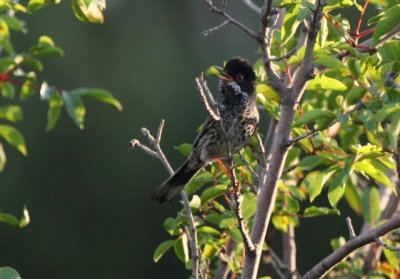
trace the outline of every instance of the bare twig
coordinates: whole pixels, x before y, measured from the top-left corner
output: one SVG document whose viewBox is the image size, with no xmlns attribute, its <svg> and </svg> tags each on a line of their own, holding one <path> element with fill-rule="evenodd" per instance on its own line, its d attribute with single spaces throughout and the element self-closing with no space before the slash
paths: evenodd
<svg viewBox="0 0 400 279">
<path fill-rule="evenodd" d="M 229 267 L 229 262 L 231 259 L 234 253 L 236 245 L 234 241 L 233 241 L 230 236 L 226 243 L 224 257 L 220 256 L 220 260 L 221 262 L 216 271 L 215 274 L 214 278 L 217 279 L 226 279 L 228 275 L 230 270 Z"/>
<path fill-rule="evenodd" d="M 218 25 L 212 28 L 210 28 L 201 32 L 203 36 L 207 36 L 211 35 L 219 30 L 225 26 L 230 23 L 230 20 L 225 20 L 225 21 Z"/>
<path fill-rule="evenodd" d="M 244 156 L 243 152 L 242 150 L 239 154 L 242 162 L 244 163 L 246 167 L 249 171 L 252 176 L 254 181 L 256 185 L 259 185 L 259 176 L 254 170 L 250 164 L 250 163 Z"/>
<path fill-rule="evenodd" d="M 270 57 L 268 62 L 268 63 L 271 62 L 277 62 L 288 58 L 294 54 L 296 50 L 297 49 L 292 49 L 292 50 L 285 54 L 281 56 L 277 57 Z"/>
<path fill-rule="evenodd" d="M 216 121 L 220 121 L 221 119 L 217 104 L 214 100 L 210 91 L 204 79 L 204 75 L 205 74 L 201 73 L 200 77 L 195 79 L 201 99 L 203 103 L 205 108 L 210 116 Z"/>
<path fill-rule="evenodd" d="M 346 224 L 348 228 L 349 232 L 349 238 L 352 239 L 356 237 L 353 226 L 352 227 L 352 222 L 350 217 L 346 217 Z"/>
<path fill-rule="evenodd" d="M 261 7 L 260 7 L 254 3 L 253 2 L 252 0 L 242 0 L 243 3 L 251 10 L 258 14 L 261 14 Z"/>
<path fill-rule="evenodd" d="M 378 245 L 382 246 L 387 249 L 391 251 L 400 251 L 400 247 L 396 247 L 388 244 L 385 242 L 379 237 L 378 236 L 375 240 L 375 241 Z"/>
<path fill-rule="evenodd" d="M 162 119 L 159 126 L 156 139 L 147 128 L 142 128 L 141 131 L 144 136 L 148 141 L 152 148 L 142 144 L 137 139 L 133 139 L 130 143 L 133 148 L 138 147 L 143 150 L 148 154 L 158 159 L 164 166 L 167 170 L 170 175 L 174 174 L 173 170 L 165 156 L 160 146 L 160 143 L 165 122 L 164 119 Z M 192 274 L 193 278 L 198 279 L 200 272 L 200 257 L 198 247 L 197 232 L 195 223 L 193 215 L 189 204 L 189 200 L 187 195 L 183 189 L 180 193 L 186 213 L 186 217 L 188 222 L 190 243 L 190 248 L 193 265 Z"/>
<path fill-rule="evenodd" d="M 396 215 L 385 223 L 348 241 L 342 246 L 325 258 L 306 273 L 301 279 L 312 279 L 321 278 L 325 276 L 334 266 L 343 260 L 347 257 L 354 251 L 359 248 L 369 243 L 375 242 L 377 238 L 378 238 L 400 227 L 400 215 Z"/>
<path fill-rule="evenodd" d="M 233 17 L 226 13 L 224 8 L 219 8 L 214 5 L 210 0 L 203 0 L 209 8 L 211 12 L 218 14 L 222 16 L 231 23 L 236 26 L 242 30 L 252 38 L 258 41 L 259 43 L 261 40 L 261 36 L 257 33 L 239 21 L 233 18 Z"/>
</svg>

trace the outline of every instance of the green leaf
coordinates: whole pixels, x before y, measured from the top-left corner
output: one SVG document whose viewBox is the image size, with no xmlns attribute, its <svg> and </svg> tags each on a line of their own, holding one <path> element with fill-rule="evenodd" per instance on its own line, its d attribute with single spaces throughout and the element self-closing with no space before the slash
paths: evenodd
<svg viewBox="0 0 400 279">
<path fill-rule="evenodd" d="M 17 218 L 11 214 L 5 213 L 0 212 L 0 222 L 2 222 L 12 226 L 19 226 L 19 222 Z"/>
<path fill-rule="evenodd" d="M 105 103 L 110 104 L 116 108 L 120 111 L 124 110 L 123 109 L 122 105 L 116 98 L 115 99 L 111 93 L 103 89 L 99 88 L 78 88 L 71 91 L 75 93 L 73 94 L 79 94 L 79 95 L 87 97 L 92 98 Z"/>
<path fill-rule="evenodd" d="M 394 270 L 398 270 L 400 266 L 400 252 L 396 251 L 392 251 L 388 249 L 383 249 L 383 252 L 390 265 L 393 269 Z"/>
<path fill-rule="evenodd" d="M 55 45 L 53 41 L 50 37 L 46 36 L 40 36 L 39 40 L 37 45 L 30 48 L 30 53 L 34 56 L 51 56 L 62 57 L 64 54 L 63 50 Z"/>
<path fill-rule="evenodd" d="M 242 215 L 244 219 L 249 219 L 255 214 L 257 203 L 257 199 L 255 195 L 253 193 L 249 192 L 243 195 L 243 201 L 241 205 L 242 206 L 241 211 L 242 209 Z"/>
<path fill-rule="evenodd" d="M 360 101 L 363 96 L 365 95 L 367 89 L 360 87 L 355 86 L 347 92 L 345 99 L 348 106 L 352 105 Z"/>
<path fill-rule="evenodd" d="M 359 193 L 353 184 L 350 179 L 349 179 L 346 185 L 346 187 L 344 195 L 346 200 L 349 205 L 357 214 L 361 214 L 362 213 L 361 198 Z"/>
<path fill-rule="evenodd" d="M 33 12 L 38 10 L 42 8 L 47 5 L 52 4 L 58 4 L 62 1 L 60 0 L 29 0 L 27 7 L 29 12 Z"/>
<path fill-rule="evenodd" d="M 379 219 L 381 213 L 380 206 L 379 191 L 374 187 L 367 187 L 364 191 L 361 201 L 363 218 L 365 222 L 367 222 L 372 225 L 376 225 L 376 223 Z"/>
<path fill-rule="evenodd" d="M 190 154 L 192 150 L 192 144 L 186 143 L 184 143 L 180 145 L 173 147 L 176 149 L 186 157 L 188 157 Z"/>
<path fill-rule="evenodd" d="M 321 65 L 334 70 L 342 71 L 346 70 L 346 68 L 344 64 L 336 58 L 332 56 L 323 56 L 318 58 L 313 62 L 319 65 Z"/>
<path fill-rule="evenodd" d="M 0 267 L 0 278 L 3 279 L 21 279 L 21 277 L 18 272 L 14 269 L 10 267 Z"/>
<path fill-rule="evenodd" d="M 15 97 L 15 89 L 13 84 L 9 82 L 5 81 L 1 81 L 3 82 L 0 82 L 0 89 L 1 93 L 5 98 L 12 99 Z"/>
<path fill-rule="evenodd" d="M 1 173 L 4 169 L 5 165 L 7 161 L 7 159 L 4 149 L 3 145 L 0 142 L 0 171 Z"/>
<path fill-rule="evenodd" d="M 7 142 L 13 146 L 24 155 L 27 155 L 27 150 L 25 145 L 25 141 L 21 133 L 15 128 L 11 126 L 7 125 L 0 125 L 0 137 L 4 138 Z"/>
<path fill-rule="evenodd" d="M 153 255 L 153 258 L 154 262 L 158 262 L 161 258 L 170 248 L 174 246 L 175 241 L 173 240 L 168 240 L 163 242 L 159 245 L 158 245 Z"/>
<path fill-rule="evenodd" d="M 26 80 L 22 85 L 20 91 L 20 100 L 24 101 L 28 99 L 35 94 L 36 90 L 35 88 L 35 84 L 31 81 L 30 80 Z"/>
<path fill-rule="evenodd" d="M 303 125 L 305 124 L 309 124 L 317 121 L 318 120 L 324 119 L 328 121 L 332 121 L 336 118 L 336 114 L 334 112 L 326 110 L 320 109 L 315 109 L 305 113 L 296 120 L 293 125 L 294 127 L 298 127 Z"/>
<path fill-rule="evenodd" d="M 30 217 L 28 209 L 25 207 L 24 206 L 23 212 L 23 216 L 19 221 L 19 227 L 22 228 L 27 226 L 28 224 L 29 226 L 30 221 Z"/>
<path fill-rule="evenodd" d="M 105 3 L 104 1 L 94 0 L 73 0 L 72 3 L 72 7 L 75 15 L 79 20 L 94 23 L 103 23 L 104 19 L 103 12 L 105 8 Z"/>
<path fill-rule="evenodd" d="M 186 233 L 183 233 L 181 237 L 175 241 L 174 245 L 174 249 L 175 253 L 180 260 L 185 263 L 187 263 L 189 260 L 189 256 L 188 241 Z"/>
<path fill-rule="evenodd" d="M 202 195 L 201 193 L 201 198 L 202 204 L 204 204 L 211 200 L 216 198 L 216 197 L 220 196 L 224 193 L 225 193 L 227 186 L 222 184 L 220 185 L 218 185 L 212 186 L 203 191 Z"/>
<path fill-rule="evenodd" d="M 23 117 L 22 111 L 20 106 L 16 105 L 10 105 L 6 106 L 0 107 L 0 118 L 14 123 L 22 121 Z"/>
<path fill-rule="evenodd" d="M 334 208 L 320 207 L 312 206 L 305 209 L 303 215 L 305 217 L 314 217 L 330 215 L 340 215 L 340 211 L 338 209 Z"/>
<path fill-rule="evenodd" d="M 297 21 L 302 21 L 306 19 L 312 15 L 312 10 L 315 9 L 315 5 L 306 1 L 302 1 L 299 12 L 297 14 Z"/>
<path fill-rule="evenodd" d="M 59 118 L 61 111 L 61 109 L 64 103 L 60 93 L 54 90 L 50 97 L 48 101 L 49 102 L 49 106 L 47 114 L 47 122 L 46 131 L 49 131 L 53 129 Z"/>
<path fill-rule="evenodd" d="M 374 47 L 379 41 L 382 38 L 398 24 L 400 23 L 400 4 L 397 4 L 386 10 L 383 14 L 376 26 L 375 29 L 372 40 L 371 45 L 371 47 Z"/>
<path fill-rule="evenodd" d="M 86 111 L 86 110 L 79 94 L 74 94 L 73 90 L 72 92 L 67 91 L 63 91 L 62 93 L 62 97 L 64 101 L 68 114 L 74 121 L 77 126 L 81 129 L 85 128 L 84 127 L 84 119 Z"/>
<path fill-rule="evenodd" d="M 314 168 L 327 162 L 326 158 L 319 156 L 308 156 L 306 157 L 300 161 L 297 168 L 300 170 L 304 170 L 308 171 L 314 169 Z"/>
<path fill-rule="evenodd" d="M 201 204 L 201 200 L 199 196 L 197 195 L 193 195 L 191 200 L 190 201 L 189 206 L 192 208 L 196 208 L 196 209 L 200 208 Z"/>
<path fill-rule="evenodd" d="M 191 195 L 197 191 L 207 183 L 213 180 L 214 177 L 213 176 L 211 173 L 204 170 L 201 170 L 199 174 L 198 174 L 185 186 L 185 190 L 188 195 Z"/>
<path fill-rule="evenodd" d="M 354 165 L 355 170 L 370 177 L 383 184 L 392 190 L 395 191 L 395 189 L 390 180 L 384 172 L 383 173 L 381 169 L 375 167 L 375 166 L 371 160 L 362 160 L 364 161 L 356 162 Z"/>
<path fill-rule="evenodd" d="M 400 113 L 397 113 L 392 117 L 390 126 L 387 132 L 387 134 L 389 141 L 389 148 L 395 151 L 398 145 L 398 140 L 400 132 Z"/>
<path fill-rule="evenodd" d="M 340 170 L 337 174 L 329 186 L 328 195 L 329 202 L 332 206 L 336 208 L 337 204 L 344 194 L 346 182 L 348 178 L 348 175 L 345 170 Z"/>
<path fill-rule="evenodd" d="M 22 32 L 26 31 L 24 27 L 24 23 L 17 18 L 13 16 L 6 15 L 2 14 L 4 15 L 0 15 L 0 19 L 3 20 L 7 24 L 9 29 L 17 31 Z"/>
<path fill-rule="evenodd" d="M 377 54 L 381 65 L 391 63 L 393 66 L 392 70 L 396 72 L 400 70 L 400 42 L 398 41 L 393 41 L 391 42 L 385 43 L 383 46 L 378 49 L 378 53 Z"/>
<path fill-rule="evenodd" d="M 306 90 L 317 91 L 323 91 L 327 90 L 338 91 L 345 91 L 348 87 L 343 83 L 337 79 L 332 78 L 324 75 L 317 75 L 314 79 L 309 82 L 308 82 Z"/>
<path fill-rule="evenodd" d="M 400 106 L 396 104 L 391 104 L 383 106 L 381 109 L 379 109 L 375 115 L 371 120 L 375 127 L 377 124 L 378 123 L 383 121 L 392 114 L 400 111 Z"/>
<path fill-rule="evenodd" d="M 325 184 L 329 179 L 335 171 L 331 170 L 330 171 L 328 170 L 329 171 L 324 171 L 318 172 L 318 173 L 315 177 L 315 178 L 310 184 L 309 190 L 310 202 L 312 202 L 316 199 L 315 198 L 319 196 Z"/>
</svg>

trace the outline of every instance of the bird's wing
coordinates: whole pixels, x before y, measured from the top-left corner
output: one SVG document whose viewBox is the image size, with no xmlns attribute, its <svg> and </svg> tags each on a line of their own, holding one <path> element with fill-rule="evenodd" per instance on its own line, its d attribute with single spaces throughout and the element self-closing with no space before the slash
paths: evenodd
<svg viewBox="0 0 400 279">
<path fill-rule="evenodd" d="M 208 116 L 206 120 L 203 125 L 202 130 L 200 132 L 197 136 L 193 144 L 193 148 L 196 147 L 199 141 L 206 132 L 215 124 L 215 120 Z"/>
</svg>

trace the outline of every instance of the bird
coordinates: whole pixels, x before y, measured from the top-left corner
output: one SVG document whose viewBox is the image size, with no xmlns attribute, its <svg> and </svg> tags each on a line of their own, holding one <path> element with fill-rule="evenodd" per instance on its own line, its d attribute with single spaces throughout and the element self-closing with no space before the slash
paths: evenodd
<svg viewBox="0 0 400 279">
<path fill-rule="evenodd" d="M 223 69 L 218 67 L 218 75 L 219 80 L 218 89 L 220 100 L 218 104 L 218 108 L 221 119 L 217 121 L 209 115 L 205 122 L 202 129 L 193 143 L 192 150 L 184 163 L 178 168 L 176 172 L 161 184 L 153 193 L 152 199 L 161 203 L 167 203 L 173 200 L 183 188 L 200 170 L 204 166 L 212 162 L 221 162 L 226 161 L 228 153 L 227 150 L 227 142 L 229 141 L 231 155 L 241 150 L 255 133 L 259 122 L 259 114 L 256 102 L 256 75 L 249 61 L 241 57 L 236 57 L 229 60 L 225 65 Z M 218 122 L 222 120 L 222 125 Z"/>
</svg>

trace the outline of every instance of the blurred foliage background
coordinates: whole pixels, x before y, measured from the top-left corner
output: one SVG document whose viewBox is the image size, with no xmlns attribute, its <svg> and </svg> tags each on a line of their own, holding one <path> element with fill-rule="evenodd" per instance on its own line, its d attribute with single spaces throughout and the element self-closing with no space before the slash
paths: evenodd
<svg viewBox="0 0 400 279">
<path fill-rule="evenodd" d="M 122 114 L 113 107 L 89 100 L 85 102 L 88 109 L 84 131 L 80 131 L 64 112 L 54 131 L 45 133 L 47 104 L 34 97 L 28 103 L 22 103 L 25 121 L 17 126 L 24 135 L 27 142 L 29 156 L 25 158 L 15 150 L 7 147 L 8 162 L 4 171 L 0 176 L 0 209 L 20 216 L 24 204 L 28 207 L 31 217 L 31 224 L 23 230 L 0 224 L 0 264 L 15 267 L 23 278 L 187 278 L 189 274 L 170 252 L 156 265 L 152 260 L 154 249 L 167 236 L 161 224 L 167 216 L 174 215 L 179 206 L 178 201 L 163 207 L 149 200 L 151 193 L 168 175 L 160 163 L 139 150 L 132 151 L 128 144 L 131 138 L 141 138 L 139 130 L 144 126 L 155 131 L 161 118 L 167 119 L 162 144 L 171 164 L 176 167 L 185 158 L 172 147 L 184 142 L 193 142 L 196 129 L 206 116 L 195 87 L 194 77 L 211 65 L 222 64 L 224 60 L 240 55 L 254 62 L 259 56 L 256 44 L 232 26 L 228 26 L 216 35 L 203 37 L 200 32 L 221 22 L 221 18 L 209 13 L 202 1 L 186 0 L 170 1 L 156 0 L 144 1 L 112 0 L 107 2 L 104 25 L 96 25 L 79 22 L 74 18 L 69 1 L 63 1 L 60 5 L 48 7 L 30 16 L 26 16 L 28 34 L 12 34 L 14 46 L 17 50 L 23 50 L 35 43 L 40 35 L 49 35 L 65 52 L 65 58 L 46 58 L 44 76 L 51 83 L 66 89 L 78 87 L 101 87 L 113 93 L 125 106 Z M 333 216 L 307 220 L 298 232 L 298 250 L 304 250 L 307 256 L 298 260 L 301 272 L 331 251 L 329 239 L 347 233 L 343 217 Z M 236 17 L 254 28 L 258 27 L 257 16 L 247 9 L 238 1 L 232 1 L 229 8 Z M 317 251 L 312 244 L 316 237 L 321 245 Z M 266 122 L 264 113 L 261 129 Z M 279 237 L 275 244 L 280 245 Z"/>
</svg>

